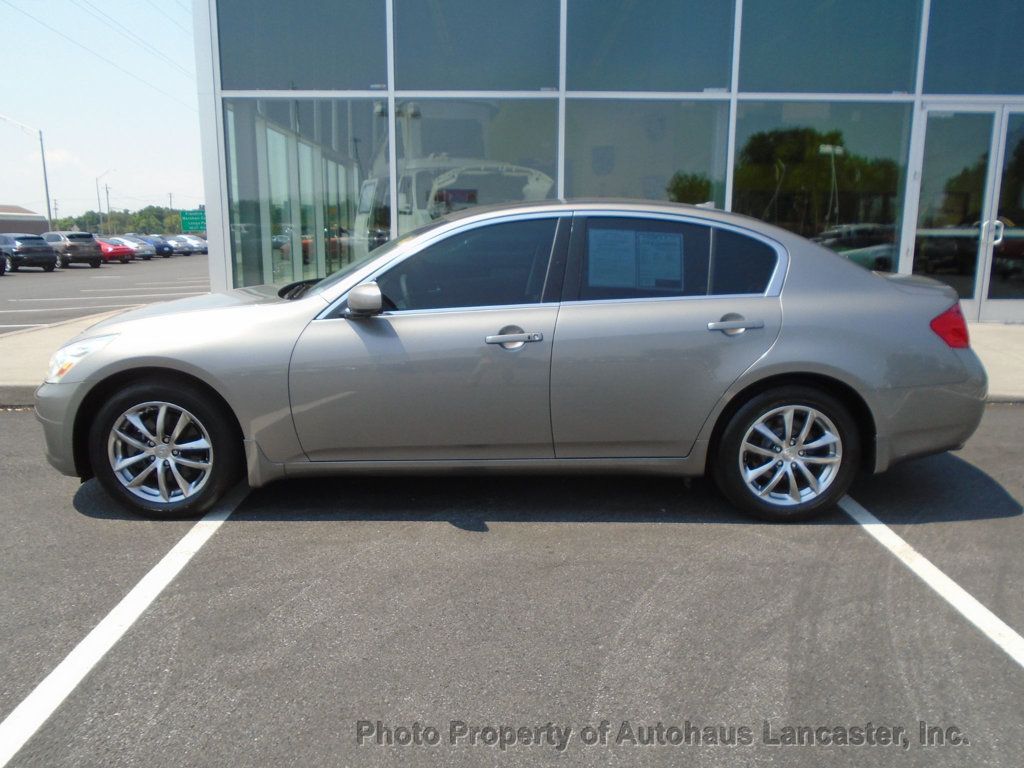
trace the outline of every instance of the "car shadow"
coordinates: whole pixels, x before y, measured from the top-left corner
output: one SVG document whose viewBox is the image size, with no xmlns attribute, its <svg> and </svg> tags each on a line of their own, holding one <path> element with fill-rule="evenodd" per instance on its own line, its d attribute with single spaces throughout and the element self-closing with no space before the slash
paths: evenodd
<svg viewBox="0 0 1024 768">
<path fill-rule="evenodd" d="M 730 507 L 709 481 L 632 475 L 564 475 L 476 474 L 468 476 L 453 473 L 434 476 L 375 476 L 283 480 L 252 491 L 231 516 L 234 522 L 291 521 L 445 521 L 462 530 L 486 532 L 492 522 L 760 524 Z M 859 478 L 849 493 L 865 507 L 888 522 L 918 524 L 1021 516 L 1021 504 L 984 471 L 954 455 L 946 454 L 900 465 L 884 475 Z M 141 519 L 107 494 L 95 479 L 81 485 L 73 500 L 76 511 L 93 518 L 134 520 Z M 836 509 L 804 525 L 849 525 L 855 522 Z"/>
</svg>

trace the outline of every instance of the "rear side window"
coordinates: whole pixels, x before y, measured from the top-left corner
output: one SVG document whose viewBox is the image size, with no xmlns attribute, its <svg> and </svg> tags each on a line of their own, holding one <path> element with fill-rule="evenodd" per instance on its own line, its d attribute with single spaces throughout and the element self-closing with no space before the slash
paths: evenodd
<svg viewBox="0 0 1024 768">
<path fill-rule="evenodd" d="M 72 241 L 91 241 L 94 239 L 92 235 L 87 233 L 75 233 L 68 235 L 68 239 Z"/>
<path fill-rule="evenodd" d="M 584 251 L 581 267 L 579 300 L 650 298 L 705 295 L 707 288 L 710 234 L 707 227 L 653 219 L 622 217 L 592 217 L 587 220 Z"/>
<path fill-rule="evenodd" d="M 15 239 L 19 242 L 33 244 L 37 244 L 45 242 L 42 237 L 38 236 L 23 236 Z"/>
<path fill-rule="evenodd" d="M 60 242 L 61 240 L 60 236 L 55 234 L 45 234 L 44 239 L 48 242 Z"/>
<path fill-rule="evenodd" d="M 539 303 L 541 299 L 557 223 L 556 217 L 495 224 L 457 233 L 409 257 L 380 277 L 377 282 L 389 308 L 401 310 L 477 307 Z"/>
<path fill-rule="evenodd" d="M 709 293 L 716 295 L 747 294 L 759 294 L 764 293 L 774 272 L 778 257 L 776 251 L 764 242 L 725 229 L 715 229 L 713 236 L 712 256 Z"/>
</svg>

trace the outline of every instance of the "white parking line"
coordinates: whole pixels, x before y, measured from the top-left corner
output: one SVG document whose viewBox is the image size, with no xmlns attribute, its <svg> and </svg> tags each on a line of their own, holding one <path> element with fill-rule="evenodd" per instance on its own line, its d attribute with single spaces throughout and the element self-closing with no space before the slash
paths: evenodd
<svg viewBox="0 0 1024 768">
<path fill-rule="evenodd" d="M 129 292 L 139 290 L 138 286 L 133 288 L 111 288 L 89 289 L 80 289 L 81 293 L 124 292 Z M 199 284 L 191 285 L 175 284 L 165 287 L 149 287 L 144 290 L 157 291 L 172 291 L 179 287 L 186 288 L 196 288 L 203 287 Z"/>
<path fill-rule="evenodd" d="M 27 313 L 50 312 L 59 312 L 83 310 L 108 309 L 141 306 L 137 303 L 123 303 L 125 304 L 103 305 L 70 306 L 38 308 L 32 309 L 16 309 L 12 310 L 4 309 L 0 309 L 0 315 Z M 131 297 L 116 297 L 119 298 L 133 298 Z"/>
<path fill-rule="evenodd" d="M 135 298 L 149 298 L 171 296 L 187 296 L 200 295 L 207 292 L 191 291 L 180 291 L 172 293 L 136 294 L 130 296 L 112 295 L 90 296 L 60 297 L 8 299 L 9 302 L 28 302 L 61 301 L 103 300 Z"/>
<path fill-rule="evenodd" d="M 987 608 L 934 565 L 891 529 L 849 496 L 845 496 L 839 503 L 841 509 L 864 528 L 866 532 L 887 549 L 933 590 L 1004 651 L 1019 665 L 1024 667 L 1024 639 Z"/>
<path fill-rule="evenodd" d="M 136 585 L 120 602 L 0 724 L 0 768 L 6 765 L 10 760 L 53 713 L 89 672 L 118 641 L 242 502 L 250 489 L 243 482 L 231 492 L 210 512 L 193 526 L 185 535 Z"/>
</svg>

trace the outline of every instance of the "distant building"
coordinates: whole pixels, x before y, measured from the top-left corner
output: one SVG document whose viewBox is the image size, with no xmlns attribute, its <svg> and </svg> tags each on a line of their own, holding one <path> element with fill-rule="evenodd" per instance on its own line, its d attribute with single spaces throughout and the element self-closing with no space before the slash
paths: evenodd
<svg viewBox="0 0 1024 768">
<path fill-rule="evenodd" d="M 0 232 L 13 232 L 39 234 L 48 231 L 49 225 L 46 216 L 31 211 L 20 206 L 0 204 Z"/>
</svg>

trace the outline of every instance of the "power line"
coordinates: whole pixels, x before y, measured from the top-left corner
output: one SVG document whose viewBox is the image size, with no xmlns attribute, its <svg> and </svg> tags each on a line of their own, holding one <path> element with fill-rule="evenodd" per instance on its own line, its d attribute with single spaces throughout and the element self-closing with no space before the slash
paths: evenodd
<svg viewBox="0 0 1024 768">
<path fill-rule="evenodd" d="M 195 108 L 146 80 L 131 72 L 91 49 L 81 44 L 72 38 L 33 15 L 15 5 L 9 0 L 0 0 L 0 1 L 81 49 L 110 65 L 122 72 L 192 111 L 197 112 Z"/>
<path fill-rule="evenodd" d="M 146 1 L 172 23 L 188 35 L 191 31 L 187 29 L 169 14 L 157 3 L 152 0 L 148 0 Z"/>
<path fill-rule="evenodd" d="M 175 67 L 194 81 L 195 76 L 193 72 L 184 67 L 135 33 L 123 24 L 87 0 L 71 0 L 71 2 L 82 10 L 91 15 L 114 32 L 126 36 L 130 42 L 134 43 L 152 55 Z M 117 26 L 115 30 L 112 25 Z"/>
</svg>

